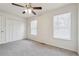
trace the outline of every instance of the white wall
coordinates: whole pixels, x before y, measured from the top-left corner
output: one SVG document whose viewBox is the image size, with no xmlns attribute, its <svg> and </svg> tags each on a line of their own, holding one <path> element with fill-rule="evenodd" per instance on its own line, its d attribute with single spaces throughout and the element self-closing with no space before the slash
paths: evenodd
<svg viewBox="0 0 79 59">
<path fill-rule="evenodd" d="M 72 50 L 73 51 L 77 51 L 77 44 L 78 46 L 77 39 L 77 5 L 75 4 L 70 4 L 70 5 L 62 7 L 53 11 L 48 12 L 40 16 L 31 18 L 28 19 L 28 38 L 33 40 L 37 41 L 51 45 L 59 47 L 66 49 Z M 72 14 L 72 24 L 71 28 L 72 26 L 71 31 L 71 40 L 67 41 L 69 40 L 54 39 L 53 36 L 53 23 L 52 25 L 53 21 L 53 16 L 57 14 L 61 14 L 66 12 L 71 12 Z M 38 26 L 37 24 L 38 28 L 38 32 L 37 36 L 32 36 L 30 33 L 30 21 L 33 20 L 36 19 L 38 22 Z"/>
</svg>

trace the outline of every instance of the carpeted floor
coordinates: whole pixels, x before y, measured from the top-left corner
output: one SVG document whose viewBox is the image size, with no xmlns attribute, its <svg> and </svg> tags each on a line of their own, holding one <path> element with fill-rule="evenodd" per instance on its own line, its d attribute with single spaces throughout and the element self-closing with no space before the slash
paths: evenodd
<svg viewBox="0 0 79 59">
<path fill-rule="evenodd" d="M 4 44 L 1 44 L 0 47 L 0 56 L 77 56 L 77 53 L 67 50 L 55 47 L 47 45 L 44 45 L 34 41 L 28 40 L 21 40 L 17 41 Z"/>
</svg>

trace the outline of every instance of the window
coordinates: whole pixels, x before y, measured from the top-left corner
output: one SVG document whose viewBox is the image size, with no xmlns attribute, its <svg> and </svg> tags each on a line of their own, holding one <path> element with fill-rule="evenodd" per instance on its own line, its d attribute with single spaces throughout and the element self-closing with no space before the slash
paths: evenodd
<svg viewBox="0 0 79 59">
<path fill-rule="evenodd" d="M 54 38 L 60 39 L 71 40 L 71 13 L 64 13 L 66 14 L 62 14 L 54 16 L 53 26 L 54 28 L 53 34 Z"/>
<path fill-rule="evenodd" d="M 31 23 L 31 34 L 33 35 L 37 35 L 37 20 L 32 20 Z"/>
</svg>

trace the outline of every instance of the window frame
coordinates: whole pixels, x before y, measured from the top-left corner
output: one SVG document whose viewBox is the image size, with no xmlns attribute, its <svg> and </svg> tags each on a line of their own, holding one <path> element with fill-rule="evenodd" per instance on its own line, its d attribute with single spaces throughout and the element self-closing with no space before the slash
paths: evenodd
<svg viewBox="0 0 79 59">
<path fill-rule="evenodd" d="M 30 33 L 30 34 L 36 36 L 37 34 L 37 23 L 38 23 L 37 20 L 31 20 L 30 25 L 30 30 L 31 28 Z M 35 25 L 36 28 L 33 27 L 31 26 L 33 22 L 36 22 L 36 26 L 35 23 L 33 26 Z M 34 31 L 36 32 L 36 33 L 31 32 Z M 35 28 L 36 30 L 34 30 Z"/>
<path fill-rule="evenodd" d="M 63 13 L 55 14 L 53 17 L 53 24 L 54 22 L 54 18 L 55 16 L 59 16 L 70 13 L 70 35 L 69 33 L 70 39 L 66 39 L 54 37 L 54 23 L 53 26 L 53 30 L 52 28 L 53 32 L 53 38 L 56 39 L 67 40 L 71 40 L 71 35 L 72 23 L 72 12 L 67 12 Z"/>
</svg>

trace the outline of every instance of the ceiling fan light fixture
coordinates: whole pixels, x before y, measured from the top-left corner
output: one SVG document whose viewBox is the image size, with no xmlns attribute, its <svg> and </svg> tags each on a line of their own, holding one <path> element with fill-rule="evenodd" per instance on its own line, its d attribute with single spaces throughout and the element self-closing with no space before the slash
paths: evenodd
<svg viewBox="0 0 79 59">
<path fill-rule="evenodd" d="M 27 12 L 26 13 L 28 12 L 27 9 L 23 11 Z"/>
<path fill-rule="evenodd" d="M 30 9 L 28 9 L 29 14 L 33 13 L 32 12 L 32 10 Z"/>
<path fill-rule="evenodd" d="M 36 15 L 36 12 L 33 10 L 41 10 L 43 8 L 41 7 L 32 7 L 31 3 L 29 3 L 24 6 L 14 3 L 11 4 L 17 6 L 24 8 L 26 9 L 22 12 L 23 14 L 27 13 Z"/>
<path fill-rule="evenodd" d="M 28 13 L 31 14 L 32 13 L 32 9 L 31 8 L 23 10 L 26 12 L 24 13 Z"/>
</svg>

